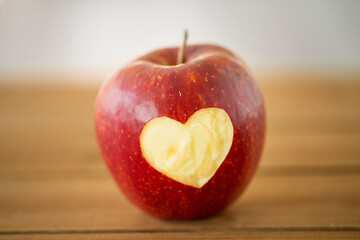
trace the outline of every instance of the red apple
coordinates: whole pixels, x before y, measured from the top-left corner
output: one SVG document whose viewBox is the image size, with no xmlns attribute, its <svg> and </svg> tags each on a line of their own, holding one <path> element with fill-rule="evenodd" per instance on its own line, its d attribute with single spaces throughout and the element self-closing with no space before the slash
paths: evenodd
<svg viewBox="0 0 360 240">
<path fill-rule="evenodd" d="M 186 47 L 183 63 L 177 64 L 178 48 L 161 49 L 142 56 L 114 74 L 102 85 L 96 101 L 95 110 L 96 133 L 102 155 L 113 177 L 125 195 L 138 207 L 155 216 L 163 218 L 188 219 L 209 217 L 222 211 L 242 193 L 249 182 L 256 169 L 263 147 L 265 131 L 265 115 L 262 95 L 252 76 L 242 60 L 226 49 L 213 45 L 192 45 Z"/>
</svg>

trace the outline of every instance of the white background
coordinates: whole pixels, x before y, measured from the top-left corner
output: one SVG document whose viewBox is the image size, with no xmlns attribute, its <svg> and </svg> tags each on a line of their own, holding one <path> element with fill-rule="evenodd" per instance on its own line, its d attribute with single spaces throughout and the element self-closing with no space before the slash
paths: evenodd
<svg viewBox="0 0 360 240">
<path fill-rule="evenodd" d="M 108 72 L 143 54 L 160 47 L 179 45 L 185 28 L 189 30 L 189 43 L 215 43 L 225 46 L 243 58 L 252 69 L 267 68 L 294 68 L 360 70 L 360 1 L 340 0 L 318 0 L 310 1 L 268 0 L 246 1 L 224 0 L 215 1 L 195 0 L 173 1 L 169 0 L 141 1 L 95 1 L 75 0 L 71 1 L 21 0 L 0 0 L 0 73 L 19 73 L 39 71 L 93 71 Z"/>
</svg>

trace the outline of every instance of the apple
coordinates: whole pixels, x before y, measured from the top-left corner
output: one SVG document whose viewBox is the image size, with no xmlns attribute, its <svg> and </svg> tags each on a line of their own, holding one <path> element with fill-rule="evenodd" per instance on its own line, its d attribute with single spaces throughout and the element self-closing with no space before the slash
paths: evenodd
<svg viewBox="0 0 360 240">
<path fill-rule="evenodd" d="M 149 214 L 162 218 L 185 219 L 204 218 L 218 214 L 233 202 L 244 191 L 255 171 L 261 155 L 265 134 L 265 113 L 262 95 L 253 77 L 243 61 L 231 52 L 219 46 L 207 44 L 186 46 L 182 48 L 167 48 L 154 51 L 135 60 L 109 77 L 102 86 L 98 94 L 95 105 L 95 126 L 98 143 L 104 160 L 117 184 L 130 201 Z M 177 60 L 183 52 L 180 62 Z"/>
</svg>

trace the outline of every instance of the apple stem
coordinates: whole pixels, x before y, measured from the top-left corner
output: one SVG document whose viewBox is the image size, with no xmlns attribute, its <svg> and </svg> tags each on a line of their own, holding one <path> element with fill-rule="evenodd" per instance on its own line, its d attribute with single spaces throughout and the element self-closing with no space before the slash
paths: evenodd
<svg viewBox="0 0 360 240">
<path fill-rule="evenodd" d="M 181 64 L 184 63 L 184 59 L 185 53 L 186 44 L 188 36 L 188 33 L 186 29 L 184 32 L 184 38 L 182 46 L 180 47 L 178 53 L 177 64 Z"/>
</svg>

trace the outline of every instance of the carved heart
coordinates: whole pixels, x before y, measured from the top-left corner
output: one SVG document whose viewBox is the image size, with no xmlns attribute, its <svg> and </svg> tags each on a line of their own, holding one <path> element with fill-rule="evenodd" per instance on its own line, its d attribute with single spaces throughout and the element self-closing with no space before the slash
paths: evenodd
<svg viewBox="0 0 360 240">
<path fill-rule="evenodd" d="M 229 116 L 223 109 L 217 108 L 204 108 L 194 113 L 185 124 L 166 117 L 160 117 L 154 118 L 146 123 L 140 135 L 140 145 L 143 156 L 151 166 L 168 177 L 178 182 L 198 188 L 200 188 L 207 183 L 216 172 L 226 157 L 231 147 L 233 139 L 233 126 Z"/>
</svg>

